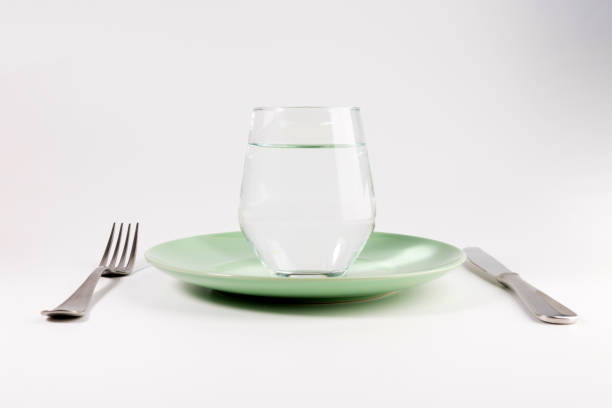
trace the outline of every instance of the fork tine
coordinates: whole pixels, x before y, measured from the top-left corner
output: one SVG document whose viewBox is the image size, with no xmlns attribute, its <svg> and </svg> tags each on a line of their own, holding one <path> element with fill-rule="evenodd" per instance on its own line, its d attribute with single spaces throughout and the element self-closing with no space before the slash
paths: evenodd
<svg viewBox="0 0 612 408">
<path fill-rule="evenodd" d="M 108 268 L 110 269 L 114 268 L 115 264 L 117 258 L 120 245 L 122 236 L 123 224 L 121 222 L 117 240 L 112 257 L 109 263 Z"/>
<path fill-rule="evenodd" d="M 131 271 L 133 267 L 135 261 L 137 245 L 138 241 L 138 237 L 139 223 L 136 223 L 135 231 L 130 255 L 126 269 L 129 271 Z"/>
<path fill-rule="evenodd" d="M 127 253 L 128 245 L 130 238 L 131 224 L 128 224 L 128 227 L 126 236 L 123 249 L 122 254 L 120 258 L 119 263 L 117 266 L 118 268 L 122 268 L 124 265 Z"/>
<path fill-rule="evenodd" d="M 113 240 L 116 223 L 113 223 L 113 224 L 109 238 L 102 258 L 99 264 L 101 266 L 105 264 L 108 257 L 109 251 Z"/>
</svg>

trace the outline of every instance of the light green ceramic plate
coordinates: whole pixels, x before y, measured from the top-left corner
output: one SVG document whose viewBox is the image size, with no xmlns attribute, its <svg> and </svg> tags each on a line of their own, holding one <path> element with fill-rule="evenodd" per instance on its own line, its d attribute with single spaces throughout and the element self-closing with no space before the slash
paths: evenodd
<svg viewBox="0 0 612 408">
<path fill-rule="evenodd" d="M 418 237 L 397 234 L 374 232 L 359 257 L 342 277 L 278 277 L 264 267 L 258 260 L 241 232 L 230 232 L 192 237 L 162 243 L 148 250 L 145 254 L 146 259 L 153 265 L 175 277 L 190 283 L 221 291 L 247 295 L 326 300 L 354 299 L 377 296 L 403 289 L 435 279 L 464 262 L 465 256 L 460 249 L 445 243 Z"/>
</svg>

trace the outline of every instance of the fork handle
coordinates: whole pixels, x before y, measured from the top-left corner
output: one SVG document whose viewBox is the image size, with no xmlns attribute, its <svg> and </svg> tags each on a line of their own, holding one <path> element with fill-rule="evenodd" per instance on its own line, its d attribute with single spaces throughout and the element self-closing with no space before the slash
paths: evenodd
<svg viewBox="0 0 612 408">
<path fill-rule="evenodd" d="M 53 317 L 56 316 L 79 317 L 84 315 L 91 301 L 96 285 L 106 268 L 105 266 L 98 266 L 68 299 L 52 310 L 47 310 L 40 312 L 44 315 Z"/>
</svg>

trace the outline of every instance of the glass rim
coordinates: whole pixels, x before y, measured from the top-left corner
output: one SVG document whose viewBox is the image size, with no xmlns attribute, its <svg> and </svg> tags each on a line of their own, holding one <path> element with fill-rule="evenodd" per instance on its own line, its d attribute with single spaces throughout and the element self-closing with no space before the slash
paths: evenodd
<svg viewBox="0 0 612 408">
<path fill-rule="evenodd" d="M 359 111 L 361 109 L 356 106 L 260 106 L 255 108 L 254 106 L 253 111 L 264 111 L 287 110 L 295 110 L 318 109 L 323 110 L 342 109 L 355 110 Z"/>
</svg>

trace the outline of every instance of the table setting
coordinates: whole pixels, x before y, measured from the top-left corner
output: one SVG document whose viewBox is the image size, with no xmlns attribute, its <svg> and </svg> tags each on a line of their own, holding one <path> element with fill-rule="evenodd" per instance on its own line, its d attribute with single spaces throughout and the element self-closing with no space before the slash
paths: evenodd
<svg viewBox="0 0 612 408">
<path fill-rule="evenodd" d="M 374 300 L 439 277 L 463 263 L 467 256 L 472 264 L 494 281 L 514 291 L 533 316 L 543 322 L 554 324 L 572 324 L 579 318 L 573 311 L 532 286 L 478 247 L 467 248 L 463 251 L 449 244 L 424 238 L 390 233 L 373 232 L 375 221 L 375 201 L 360 113 L 357 107 L 305 107 L 254 107 L 244 169 L 239 212 L 241 231 L 197 236 L 162 243 L 146 251 L 145 258 L 150 264 L 188 283 L 219 291 L 251 296 L 256 303 L 258 296 L 287 298 L 294 301 L 328 303 Z M 114 239 L 116 223 L 113 224 L 101 261 L 84 283 L 64 302 L 54 309 L 41 311 L 50 319 L 79 318 L 86 314 L 98 280 L 102 277 L 116 278 L 129 275 L 133 269 L 137 250 L 139 223 L 135 225 L 132 239 L 130 223 L 122 241 L 124 223 L 120 224 L 118 238 Z"/>
<path fill-rule="evenodd" d="M 420 407 L 529 408 L 534 406 L 608 408 L 612 406 L 612 322 L 604 315 L 612 306 L 612 182 L 612 77 L 612 7 L 605 2 L 488 2 L 238 1 L 211 2 L 169 1 L 44 2 L 34 1 L 0 3 L 0 206 L 2 210 L 0 289 L 0 407 L 66 408 L 154 407 Z"/>
</svg>

